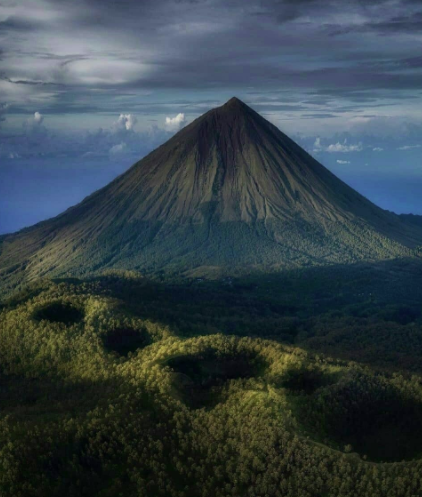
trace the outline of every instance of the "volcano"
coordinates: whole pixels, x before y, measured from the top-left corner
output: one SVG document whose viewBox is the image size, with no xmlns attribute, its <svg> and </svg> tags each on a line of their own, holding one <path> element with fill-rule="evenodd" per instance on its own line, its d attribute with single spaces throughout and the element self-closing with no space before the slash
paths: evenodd
<svg viewBox="0 0 422 497">
<path fill-rule="evenodd" d="M 0 276 L 3 286 L 11 288 L 18 283 L 44 276 L 84 275 L 109 268 L 132 269 L 147 273 L 196 274 L 213 272 L 228 274 L 256 269 L 268 271 L 319 264 L 350 263 L 363 260 L 371 261 L 409 255 L 422 241 L 422 229 L 414 224 L 403 222 L 399 216 L 383 210 L 346 185 L 277 128 L 236 97 L 204 114 L 109 184 L 58 216 L 21 231 L 0 238 Z"/>
</svg>

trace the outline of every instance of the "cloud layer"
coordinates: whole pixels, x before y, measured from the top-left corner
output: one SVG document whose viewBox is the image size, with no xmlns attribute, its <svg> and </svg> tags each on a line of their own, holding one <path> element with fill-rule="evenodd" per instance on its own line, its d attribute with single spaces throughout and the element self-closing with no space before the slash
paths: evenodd
<svg viewBox="0 0 422 497">
<path fill-rule="evenodd" d="M 129 156 L 139 158 L 204 112 L 236 95 L 298 141 L 325 164 L 337 164 L 353 153 L 353 165 L 384 159 L 392 149 L 405 161 L 419 163 L 422 158 L 422 57 L 420 53 L 422 38 L 422 4 L 415 0 L 377 0 L 373 2 L 329 0 L 325 2 L 310 0 L 260 0 L 256 2 L 213 0 L 144 0 L 140 1 L 90 0 L 3 0 L 0 4 L 0 157 L 17 159 L 36 156 L 113 157 Z"/>
<path fill-rule="evenodd" d="M 99 128 L 92 131 L 68 132 L 50 126 L 49 120 L 37 112 L 23 121 L 22 133 L 4 135 L 0 143 L 0 158 L 15 159 L 37 159 L 38 163 L 41 158 L 50 159 L 56 157 L 77 159 L 81 162 L 95 158 L 107 159 L 119 156 L 121 158 L 126 156 L 127 166 L 134 162 L 171 137 L 174 131 L 167 130 L 152 124 L 139 132 L 134 129 L 138 118 L 130 114 L 120 114 L 109 127 Z"/>
<path fill-rule="evenodd" d="M 378 116 L 407 116 L 409 120 L 418 119 L 422 84 L 422 60 L 419 47 L 422 40 L 422 5 L 415 0 L 377 0 L 373 2 L 329 0 L 325 3 L 308 0 L 261 0 L 257 2 L 210 0 L 115 1 L 111 0 L 37 0 L 4 0 L 0 6 L 0 34 L 2 50 L 0 60 L 0 83 L 1 105 L 9 104 L 8 112 L 15 115 L 38 111 L 44 114 L 81 115 L 116 112 L 125 107 L 133 115 L 144 109 L 155 116 L 167 112 L 161 105 L 170 103 L 173 114 L 188 113 L 198 115 L 201 109 L 220 103 L 235 94 L 254 104 L 278 122 L 293 120 L 307 121 L 324 122 L 334 130 L 339 124 L 352 126 L 355 116 L 370 121 Z M 188 104 L 186 109 L 176 109 L 183 100 Z"/>
<path fill-rule="evenodd" d="M 315 141 L 313 151 L 317 153 L 323 151 L 329 153 L 342 153 L 359 152 L 363 150 L 363 146 L 362 143 L 353 144 L 349 144 L 346 137 L 342 143 L 338 142 L 330 144 L 324 147 L 321 142 L 321 138 L 317 137 Z"/>
</svg>

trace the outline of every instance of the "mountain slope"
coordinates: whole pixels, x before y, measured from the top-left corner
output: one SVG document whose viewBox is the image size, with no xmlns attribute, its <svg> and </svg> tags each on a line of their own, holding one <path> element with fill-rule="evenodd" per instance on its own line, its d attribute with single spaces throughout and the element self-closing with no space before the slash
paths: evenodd
<svg viewBox="0 0 422 497">
<path fill-rule="evenodd" d="M 244 270 L 252 266 L 264 269 L 312 264 L 348 262 L 409 255 L 410 250 L 422 243 L 422 230 L 379 208 L 342 182 L 274 126 L 238 99 L 233 98 L 224 105 L 204 114 L 108 185 L 57 217 L 11 235 L 0 238 L 0 277 L 6 286 L 45 275 L 81 274 L 110 267 L 146 270 L 150 272 L 161 270 L 185 272 L 193 269 L 227 271 Z"/>
</svg>

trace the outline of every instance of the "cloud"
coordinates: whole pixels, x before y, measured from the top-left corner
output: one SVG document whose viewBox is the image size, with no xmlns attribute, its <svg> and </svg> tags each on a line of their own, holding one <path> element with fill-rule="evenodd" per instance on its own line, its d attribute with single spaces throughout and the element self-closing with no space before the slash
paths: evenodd
<svg viewBox="0 0 422 497">
<path fill-rule="evenodd" d="M 404 15 L 392 17 L 384 21 L 380 22 L 375 22 L 369 23 L 364 27 L 371 29 L 387 34 L 396 32 L 407 33 L 416 32 L 420 32 L 422 28 L 422 12 L 416 12 L 409 15 Z"/>
<path fill-rule="evenodd" d="M 338 142 L 334 144 L 329 145 L 326 149 L 327 152 L 332 153 L 343 153 L 358 152 L 363 150 L 363 148 L 362 143 L 355 144 L 351 145 L 347 144 L 347 140 L 345 139 L 343 143 Z"/>
<path fill-rule="evenodd" d="M 418 144 L 416 145 L 408 145 L 402 146 L 397 148 L 397 150 L 407 150 L 419 148 L 422 146 Z"/>
<path fill-rule="evenodd" d="M 44 119 L 44 116 L 40 113 L 35 111 L 33 119 L 35 124 L 40 125 L 41 125 Z"/>
<path fill-rule="evenodd" d="M 184 113 L 180 113 L 175 116 L 176 117 L 170 118 L 172 117 L 166 117 L 165 120 L 165 125 L 167 129 L 173 130 L 177 130 L 181 128 L 185 122 L 185 115 Z"/>
<path fill-rule="evenodd" d="M 343 136 L 337 137 L 336 133 L 348 132 L 358 137 L 350 139 L 349 145 L 369 137 L 396 133 L 391 128 L 400 120 L 421 121 L 420 90 L 422 83 L 422 59 L 417 38 L 421 23 L 420 4 L 417 0 L 377 0 L 373 2 L 329 0 L 322 2 L 315 0 L 262 0 L 251 2 L 213 0 L 197 1 L 187 9 L 181 0 L 171 0 L 134 2 L 109 0 L 86 0 L 55 2 L 51 0 L 21 0 L 6 2 L 5 12 L 0 6 L 0 30 L 2 37 L 0 53 L 0 99 L 10 103 L 6 122 L 0 114 L 2 129 L 11 134 L 17 120 L 41 109 L 49 123 L 58 116 L 54 126 L 77 130 L 79 126 L 93 130 L 98 129 L 100 117 L 123 114 L 113 131 L 115 135 L 103 150 L 106 155 L 113 145 L 124 142 L 132 149 L 127 136 L 154 118 L 168 132 L 175 132 L 185 123 L 173 121 L 178 113 L 185 112 L 186 122 L 235 94 L 289 134 L 300 133 L 313 138 L 319 132 L 325 138 L 324 147 L 314 147 L 319 151 L 331 144 L 343 146 Z M 417 143 L 418 139 L 402 136 L 393 148 L 408 143 Z"/>
<path fill-rule="evenodd" d="M 315 139 L 313 151 L 316 152 L 322 151 L 323 149 L 321 143 L 321 139 L 322 138 L 318 137 Z"/>
<path fill-rule="evenodd" d="M 40 112 L 36 111 L 33 116 L 27 119 L 23 123 L 23 127 L 26 134 L 37 136 L 39 139 L 43 135 L 47 135 L 47 130 L 43 123 L 44 123 L 44 116 Z"/>
<path fill-rule="evenodd" d="M 138 160 L 170 138 L 173 133 L 155 125 L 149 126 L 140 131 L 126 130 L 126 121 L 133 129 L 133 119 L 120 120 L 120 129 L 115 128 L 118 119 L 108 128 L 99 128 L 94 131 L 70 130 L 61 130 L 53 126 L 47 127 L 42 123 L 36 123 L 33 116 L 23 121 L 23 129 L 21 133 L 2 134 L 0 141 L 0 158 L 20 158 L 24 159 L 33 158 L 71 157 L 77 159 L 95 158 L 97 160 L 120 156 L 128 161 L 128 165 Z"/>
<path fill-rule="evenodd" d="M 350 161 L 340 160 L 335 161 L 339 164 L 343 164 L 342 165 L 346 164 L 350 164 L 351 163 Z"/>
<path fill-rule="evenodd" d="M 93 88 L 101 92 L 103 109 L 122 94 L 136 101 L 136 92 L 146 88 L 162 89 L 243 88 L 259 84 L 266 90 L 275 88 L 280 80 L 285 88 L 315 88 L 337 94 L 354 86 L 379 88 L 395 86 L 400 76 L 399 58 L 417 60 L 417 46 L 404 43 L 399 47 L 390 40 L 367 36 L 363 44 L 361 33 L 352 33 L 351 28 L 378 22 L 397 22 L 401 9 L 409 22 L 415 15 L 414 9 L 400 5 L 381 15 L 372 8 L 360 9 L 358 1 L 352 1 L 342 5 L 339 1 L 330 1 L 323 6 L 317 1 L 268 0 L 246 3 L 239 9 L 239 3 L 211 0 L 195 4 L 195 8 L 185 9 L 177 2 L 162 1 L 124 2 L 124 8 L 119 7 L 119 2 L 86 0 L 75 3 L 61 1 L 59 9 L 55 2 L 38 2 L 45 12 L 32 19 L 27 14 L 34 11 L 32 0 L 20 0 L 11 10 L 3 29 L 7 34 L 2 48 L 9 53 L 1 68 L 11 81 L 34 82 L 38 84 L 10 85 L 24 87 L 30 98 L 47 88 L 56 94 L 54 105 L 60 106 L 67 97 L 56 85 L 64 85 L 76 100 L 80 100 L 87 89 Z M 348 37 L 346 48 L 341 40 L 333 44 L 331 33 L 327 31 L 327 24 L 346 33 Z M 24 43 L 34 49 L 30 54 L 22 49 L 22 30 L 27 38 Z M 406 75 L 402 82 L 417 85 L 415 75 Z M 395 69 L 380 67 L 381 61 L 388 61 Z M 306 63 L 308 51 L 315 64 Z M 249 35 L 258 41 L 252 46 L 248 40 Z M 204 58 L 202 48 L 205 44 L 209 56 Z M 282 44 L 283 54 L 273 48 Z M 298 18 L 307 19 L 303 24 L 295 22 Z M 338 85 L 339 78 L 345 81 L 344 85 Z M 232 54 L 227 54 L 227 46 L 231 47 Z M 140 13 L 144 21 L 139 25 Z M 283 22 L 283 31 L 277 25 Z"/>
<path fill-rule="evenodd" d="M 131 114 L 120 114 L 119 118 L 115 124 L 115 128 L 119 130 L 124 130 L 129 131 L 133 130 L 137 122 L 137 118 Z"/>
<path fill-rule="evenodd" d="M 372 150 L 375 152 L 380 152 L 384 150 L 382 147 L 374 147 Z"/>
<path fill-rule="evenodd" d="M 360 152 L 364 149 L 362 143 L 354 144 L 348 144 L 347 139 L 344 139 L 343 143 L 338 142 L 327 146 L 323 146 L 319 137 L 315 139 L 313 151 L 316 152 L 340 153 Z"/>
<path fill-rule="evenodd" d="M 0 103 L 0 122 L 4 121 L 7 119 L 3 116 L 6 114 L 8 107 L 9 109 L 9 104 L 5 103 Z"/>
<path fill-rule="evenodd" d="M 114 155 L 120 154 L 124 153 L 128 151 L 128 148 L 126 143 L 122 142 L 122 143 L 112 146 L 109 151 L 109 154 Z"/>
</svg>

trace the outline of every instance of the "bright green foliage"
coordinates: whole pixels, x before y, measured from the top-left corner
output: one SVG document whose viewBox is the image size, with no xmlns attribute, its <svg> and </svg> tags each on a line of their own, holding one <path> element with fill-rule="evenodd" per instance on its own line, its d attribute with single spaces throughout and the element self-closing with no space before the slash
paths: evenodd
<svg viewBox="0 0 422 497">
<path fill-rule="evenodd" d="M 324 275 L 308 280 L 299 293 L 300 278 L 285 275 L 283 281 L 257 277 L 244 280 L 163 284 L 139 278 L 136 274 L 114 275 L 89 281 L 38 282 L 5 303 L 0 318 L 0 495 L 7 497 L 83 496 L 116 497 L 226 497 L 230 496 L 337 497 L 413 497 L 422 495 L 422 442 L 419 429 L 422 419 L 422 379 L 415 372 L 421 351 L 418 313 L 410 298 L 388 304 L 388 288 L 371 277 L 368 282 L 377 299 L 339 298 L 332 272 L 327 286 Z M 359 352 L 357 328 L 373 329 L 373 353 L 379 356 L 376 369 L 349 360 L 352 355 L 368 360 L 366 352 Z M 126 335 L 135 337 L 128 350 L 115 350 L 106 339 L 124 331 L 133 330 Z M 400 372 L 400 360 L 389 360 L 393 344 L 401 345 L 401 355 L 412 358 L 408 371 Z M 333 336 L 339 336 L 346 344 L 339 359 Z M 396 335 L 382 344 L 380 328 Z M 367 291 L 360 271 L 355 272 L 361 291 Z M 343 291 L 348 292 L 346 283 L 354 281 L 346 273 Z M 326 348 L 334 352 L 331 357 L 322 353 Z M 404 346 L 410 336 L 411 347 Z"/>
</svg>

